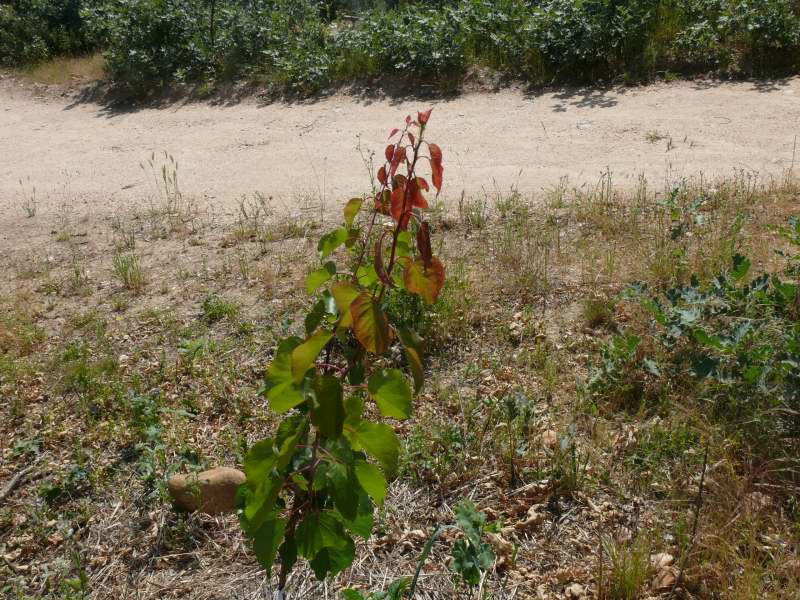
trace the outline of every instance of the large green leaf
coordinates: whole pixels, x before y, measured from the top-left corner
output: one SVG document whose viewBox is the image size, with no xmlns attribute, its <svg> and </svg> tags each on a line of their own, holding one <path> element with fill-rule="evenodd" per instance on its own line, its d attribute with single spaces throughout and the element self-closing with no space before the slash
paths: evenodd
<svg viewBox="0 0 800 600">
<path fill-rule="evenodd" d="M 445 279 L 444 267 L 437 257 L 432 257 L 430 266 L 426 267 L 422 259 L 413 260 L 409 259 L 404 259 L 405 266 L 403 274 L 403 278 L 406 290 L 419 295 L 429 304 L 433 304 L 437 299 L 443 287 Z"/>
<path fill-rule="evenodd" d="M 249 533 L 253 540 L 253 546 L 256 556 L 260 563 L 265 569 L 269 573 L 279 546 L 281 545 L 284 537 L 287 520 L 283 518 L 278 518 L 265 521 L 259 528 Z"/>
<path fill-rule="evenodd" d="M 372 374 L 368 381 L 368 392 L 376 402 L 383 416 L 406 420 L 411 414 L 411 391 L 402 372 L 396 369 L 382 369 Z"/>
<path fill-rule="evenodd" d="M 343 517 L 351 520 L 356 518 L 358 511 L 359 501 L 357 481 L 355 477 L 355 473 L 351 469 L 340 463 L 330 461 L 323 463 L 325 470 L 325 484 L 327 487 L 336 508 Z"/>
<path fill-rule="evenodd" d="M 315 362 L 318 356 L 321 351 L 332 337 L 332 333 L 323 329 L 318 331 L 301 344 L 294 349 L 291 354 L 291 370 L 294 383 L 299 384 L 301 383 L 306 373 Z"/>
<path fill-rule="evenodd" d="M 353 487 L 359 488 L 357 492 L 359 500 L 357 513 L 353 519 L 348 519 L 342 515 L 345 528 L 349 531 L 365 540 L 369 540 L 374 523 L 373 518 L 374 506 L 368 495 L 356 483 Z"/>
<path fill-rule="evenodd" d="M 338 438 L 341 434 L 345 418 L 345 414 L 342 396 L 343 396 L 341 382 L 335 377 L 326 375 L 315 378 L 312 387 L 316 401 L 316 405 L 312 414 L 312 421 L 322 434 L 329 438 Z"/>
<path fill-rule="evenodd" d="M 295 383 L 292 371 L 292 352 L 303 342 L 295 336 L 285 339 L 279 344 L 272 362 L 266 374 L 266 383 L 267 397 L 273 410 L 279 413 L 283 413 L 304 401 L 300 388 Z"/>
<path fill-rule="evenodd" d="M 363 421 L 353 428 L 345 428 L 345 433 L 353 446 L 353 450 L 363 450 L 378 460 L 388 477 L 393 477 L 397 470 L 400 443 L 393 429 L 385 424 L 379 424 Z"/>
<path fill-rule="evenodd" d="M 295 535 L 298 553 L 308 559 L 312 559 L 324 548 L 344 548 L 350 538 L 346 533 L 341 523 L 331 511 L 315 511 L 307 514 L 303 520 L 298 524 Z"/>
<path fill-rule="evenodd" d="M 346 328 L 352 326 L 352 316 L 350 311 L 352 302 L 357 298 L 360 292 L 359 288 L 353 284 L 348 282 L 337 282 L 330 288 L 340 315 L 339 327 Z"/>
<path fill-rule="evenodd" d="M 376 354 L 383 354 L 388 348 L 390 340 L 390 332 L 387 317 L 374 300 L 369 291 L 364 291 L 349 305 L 353 320 L 353 328 L 355 336 L 365 349 Z"/>
<path fill-rule="evenodd" d="M 355 557 L 355 544 L 351 538 L 347 535 L 345 544 L 341 548 L 325 547 L 309 562 L 316 577 L 320 580 L 334 576 L 349 566 L 353 561 Z"/>
<path fill-rule="evenodd" d="M 387 482 L 382 472 L 374 465 L 362 460 L 357 460 L 355 464 L 355 471 L 358 481 L 361 486 L 378 505 L 382 504 L 387 492 Z"/>
<path fill-rule="evenodd" d="M 312 294 L 318 288 L 323 284 L 331 279 L 336 273 L 336 266 L 334 262 L 329 261 L 322 267 L 308 274 L 306 278 L 306 289 L 308 294 Z"/>
<path fill-rule="evenodd" d="M 245 508 L 243 514 L 248 528 L 257 528 L 268 518 L 272 516 L 277 498 L 283 484 L 282 478 L 279 472 L 287 466 L 300 440 L 307 430 L 307 422 L 303 415 L 297 415 L 284 420 L 279 427 L 275 437 L 263 440 L 252 447 L 245 457 L 243 466 L 246 478 Z"/>
<path fill-rule="evenodd" d="M 321 237 L 317 248 L 322 259 L 326 258 L 349 239 L 350 236 L 348 228 L 339 228 Z"/>
</svg>

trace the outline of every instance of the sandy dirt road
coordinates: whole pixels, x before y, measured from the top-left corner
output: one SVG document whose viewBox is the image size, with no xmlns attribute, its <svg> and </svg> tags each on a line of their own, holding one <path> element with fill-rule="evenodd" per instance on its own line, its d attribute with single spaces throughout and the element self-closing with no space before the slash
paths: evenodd
<svg viewBox="0 0 800 600">
<path fill-rule="evenodd" d="M 0 83 L 0 204 L 7 208 L 20 200 L 20 178 L 35 186 L 43 206 L 69 196 L 102 212 L 112 211 L 151 192 L 140 164 L 154 152 L 168 151 L 177 159 L 182 190 L 232 210 L 238 197 L 258 191 L 288 200 L 301 193 L 320 194 L 330 202 L 368 189 L 368 178 L 356 145 L 381 152 L 389 129 L 426 103 L 374 101 L 338 96 L 306 104 L 259 104 L 255 99 L 227 107 L 197 103 L 119 112 L 53 95 L 39 95 L 6 80 Z M 527 95 L 517 90 L 465 95 L 452 100 L 437 101 L 429 135 L 445 149 L 447 170 L 446 198 L 493 188 L 494 180 L 505 190 L 514 183 L 522 192 L 538 192 L 567 176 L 572 184 L 595 181 L 608 166 L 619 185 L 634 184 L 640 173 L 658 186 L 668 177 L 726 175 L 738 168 L 776 175 L 791 165 L 800 125 L 800 77 L 772 83 L 676 83 L 607 91 L 578 90 Z"/>
</svg>

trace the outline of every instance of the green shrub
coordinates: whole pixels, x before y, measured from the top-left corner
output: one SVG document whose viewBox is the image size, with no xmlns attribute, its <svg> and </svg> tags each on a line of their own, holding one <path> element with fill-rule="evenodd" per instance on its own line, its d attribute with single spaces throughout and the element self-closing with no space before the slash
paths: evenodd
<svg viewBox="0 0 800 600">
<path fill-rule="evenodd" d="M 588 390 L 596 402 L 625 398 L 646 399 L 643 389 L 654 383 L 678 402 L 693 397 L 702 414 L 730 429 L 752 446 L 769 455 L 786 440 L 800 438 L 800 283 L 797 278 L 795 257 L 791 256 L 784 274 L 749 276 L 750 262 L 737 254 L 732 268 L 703 283 L 695 277 L 689 284 L 676 286 L 662 294 L 653 294 L 644 286 L 636 286 L 630 294 L 653 316 L 652 329 L 639 336 L 617 336 L 603 352 L 604 359 L 589 381 Z M 794 220 L 791 228 L 781 231 L 789 241 L 800 242 L 800 225 Z"/>
<path fill-rule="evenodd" d="M 92 50 L 95 46 L 95 41 L 80 14 L 81 7 L 89 5 L 92 0 L 11 0 L 0 5 L 0 66 L 18 66 L 32 64 L 55 55 L 84 53 Z"/>
<path fill-rule="evenodd" d="M 357 26 L 342 32 L 337 38 L 337 45 L 345 55 L 345 61 L 362 65 L 362 75 L 377 73 L 407 73 L 418 77 L 443 79 L 456 77 L 463 73 L 467 65 L 463 34 L 452 10 L 448 8 L 441 10 L 425 7 L 409 7 L 399 10 L 385 12 L 375 11 L 365 14 L 363 19 Z"/>
</svg>

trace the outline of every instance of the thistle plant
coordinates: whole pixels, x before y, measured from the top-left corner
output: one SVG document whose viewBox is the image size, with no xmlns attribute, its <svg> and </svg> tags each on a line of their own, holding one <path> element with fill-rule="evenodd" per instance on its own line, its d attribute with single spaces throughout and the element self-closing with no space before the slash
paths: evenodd
<svg viewBox="0 0 800 600">
<path fill-rule="evenodd" d="M 243 462 L 247 480 L 240 490 L 240 522 L 260 563 L 269 571 L 277 558 L 280 562 L 277 597 L 283 598 L 287 577 L 299 558 L 306 559 L 319 579 L 334 576 L 352 563 L 355 555 L 354 535 L 368 540 L 372 531 L 374 506 L 382 504 L 387 493 L 387 482 L 396 475 L 400 442 L 388 419 L 408 419 L 412 412 L 412 398 L 424 387 L 423 342 L 414 329 L 394 323 L 384 306 L 389 295 L 399 289 L 420 296 L 427 304 L 436 302 L 446 277 L 441 261 L 432 254 L 425 193 L 442 189 L 443 173 L 441 148 L 425 139 L 431 110 L 406 117 L 404 127 L 392 130 L 377 177 L 379 186 L 373 197 L 349 199 L 343 209 L 343 224 L 319 239 L 318 250 L 322 265 L 306 277 L 306 291 L 316 297 L 304 320 L 305 337 L 289 336 L 278 343 L 262 392 L 274 412 L 285 416 L 273 436 L 253 444 Z M 388 351 L 399 348 L 402 362 Z M 430 174 L 430 182 L 419 173 Z"/>
</svg>

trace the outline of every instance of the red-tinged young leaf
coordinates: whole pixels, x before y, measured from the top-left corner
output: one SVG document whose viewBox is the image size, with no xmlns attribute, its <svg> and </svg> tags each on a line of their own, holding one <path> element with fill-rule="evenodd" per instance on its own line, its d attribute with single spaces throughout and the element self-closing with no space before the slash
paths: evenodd
<svg viewBox="0 0 800 600">
<path fill-rule="evenodd" d="M 411 199 L 411 207 L 418 207 L 424 209 L 428 209 L 428 204 L 419 187 L 415 178 L 409 186 L 408 193 Z"/>
<path fill-rule="evenodd" d="M 407 115 L 405 119 L 405 122 L 407 126 L 411 125 L 412 121 L 412 120 L 410 116 L 411 115 Z"/>
<path fill-rule="evenodd" d="M 437 299 L 443 287 L 445 278 L 445 274 L 443 264 L 435 257 L 431 257 L 431 267 L 426 267 L 422 259 L 413 260 L 409 259 L 405 259 L 405 267 L 403 275 L 405 286 L 408 292 L 419 294 L 427 304 L 433 304 Z"/>
<path fill-rule="evenodd" d="M 388 189 L 385 190 L 375 198 L 375 209 L 380 213 L 386 215 L 390 215 L 391 203 L 391 193 Z"/>
<path fill-rule="evenodd" d="M 392 129 L 388 137 L 388 139 L 390 139 L 396 135 L 399 131 L 399 129 L 397 128 L 393 128 L 395 129 Z"/>
<path fill-rule="evenodd" d="M 413 207 L 412 203 L 406 201 L 406 187 L 396 187 L 393 191 L 391 197 L 391 215 L 397 222 L 401 224 L 401 229 L 406 229 L 411 217 Z"/>
<path fill-rule="evenodd" d="M 416 145 L 416 139 L 413 133 L 409 132 L 407 134 L 412 146 Z"/>
<path fill-rule="evenodd" d="M 381 166 L 378 171 L 377 176 L 378 180 L 382 185 L 386 185 L 388 180 L 387 174 L 385 166 Z"/>
<path fill-rule="evenodd" d="M 416 241 L 417 239 L 417 247 L 422 258 L 425 268 L 430 268 L 432 264 L 432 253 L 429 226 L 427 222 L 422 222 L 417 232 Z"/>
<path fill-rule="evenodd" d="M 386 161 L 391 162 L 393 159 L 395 152 L 395 146 L 394 144 L 390 144 L 386 146 L 385 151 L 385 155 Z"/>
<path fill-rule="evenodd" d="M 369 291 L 364 291 L 349 305 L 353 320 L 353 330 L 357 339 L 366 350 L 376 354 L 383 354 L 388 348 L 391 336 L 387 317 L 374 300 Z"/>
<path fill-rule="evenodd" d="M 429 191 L 429 186 L 427 180 L 426 180 L 422 177 L 417 176 L 415 179 L 419 188 L 425 191 Z"/>
<path fill-rule="evenodd" d="M 418 120 L 421 125 L 425 126 L 428 122 L 433 109 L 433 107 L 432 107 L 426 111 L 418 113 Z"/>
<path fill-rule="evenodd" d="M 439 146 L 431 143 L 429 147 L 431 161 L 432 179 L 433 184 L 437 191 L 437 193 L 441 191 L 443 180 L 442 152 Z"/>
<path fill-rule="evenodd" d="M 402 162 L 406 157 L 406 153 L 405 148 L 402 147 L 397 149 L 393 156 L 391 160 L 390 169 L 390 174 L 393 178 L 397 171 L 397 170 Z"/>
</svg>

